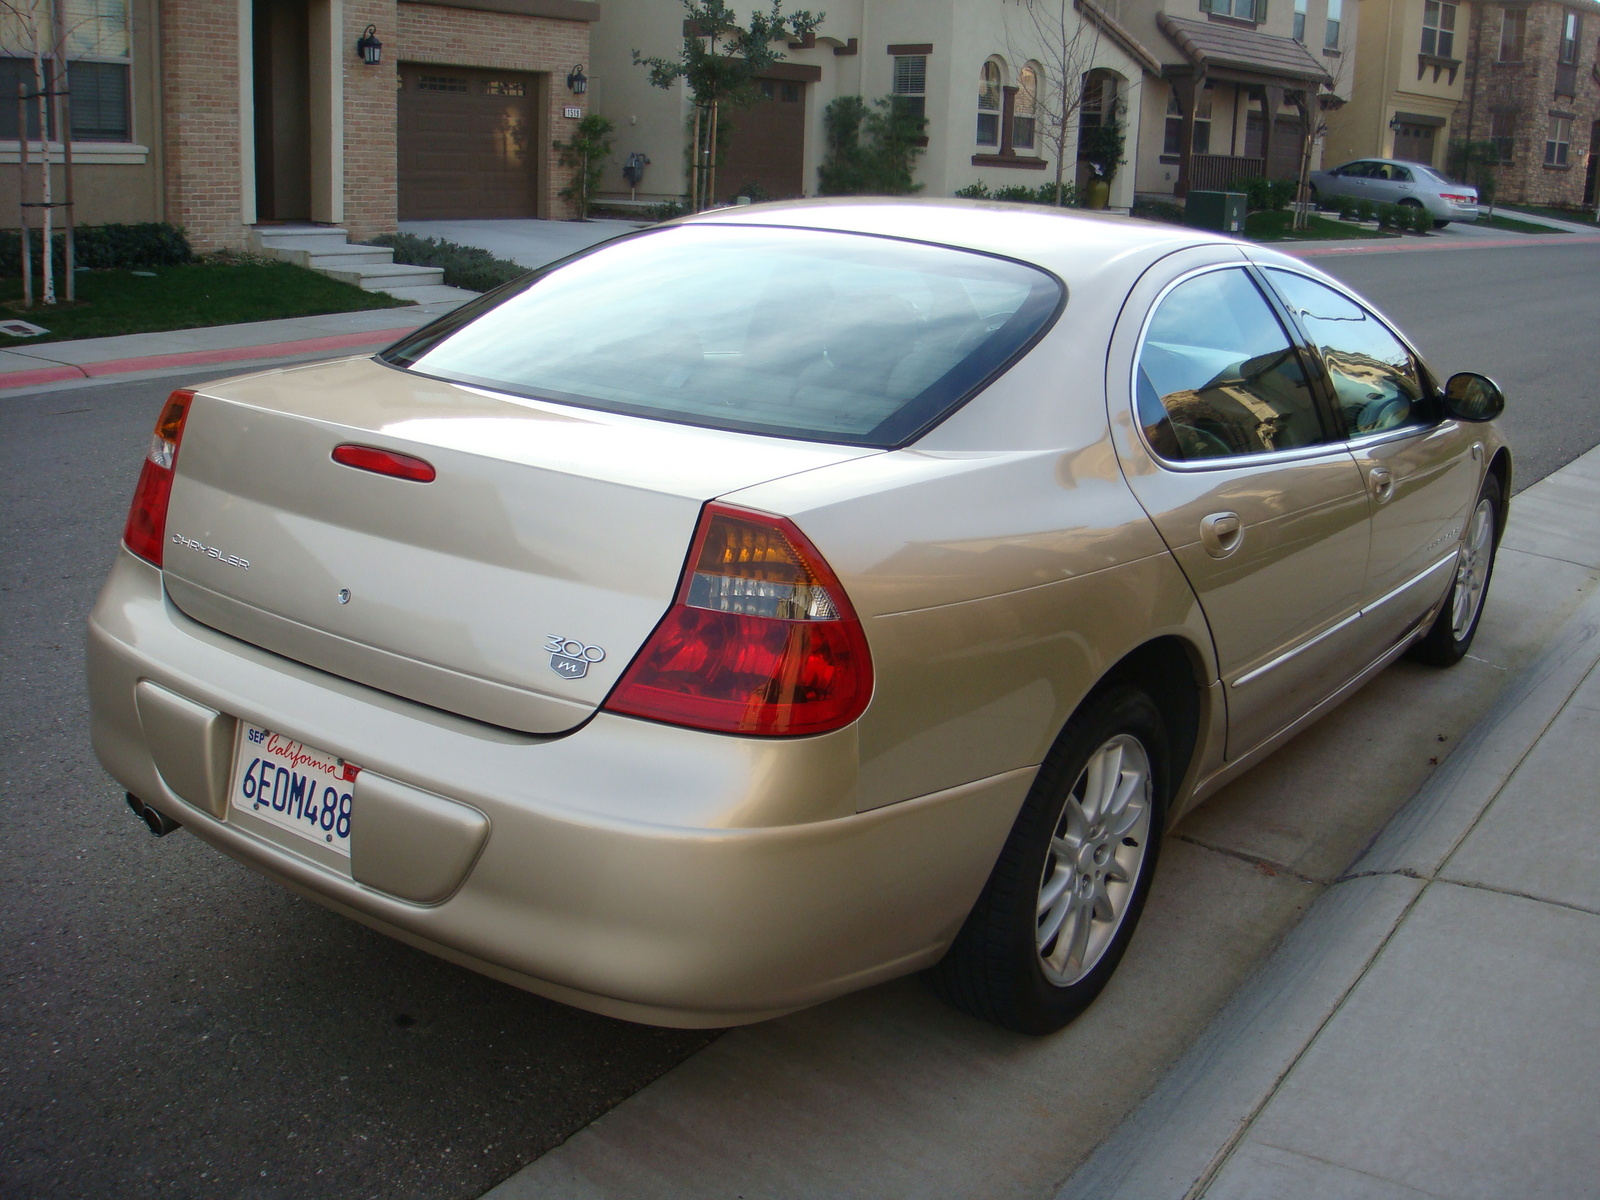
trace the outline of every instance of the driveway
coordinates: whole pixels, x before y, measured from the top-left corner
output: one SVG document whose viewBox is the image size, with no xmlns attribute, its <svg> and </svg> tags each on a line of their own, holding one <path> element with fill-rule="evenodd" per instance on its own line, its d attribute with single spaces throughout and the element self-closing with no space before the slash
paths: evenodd
<svg viewBox="0 0 1600 1200">
<path fill-rule="evenodd" d="M 497 256 L 530 268 L 537 268 L 605 240 L 642 228 L 645 224 L 622 220 L 561 221 L 532 219 L 506 219 L 502 220 L 435 220 L 398 222 L 400 232 L 483 248 Z"/>
</svg>

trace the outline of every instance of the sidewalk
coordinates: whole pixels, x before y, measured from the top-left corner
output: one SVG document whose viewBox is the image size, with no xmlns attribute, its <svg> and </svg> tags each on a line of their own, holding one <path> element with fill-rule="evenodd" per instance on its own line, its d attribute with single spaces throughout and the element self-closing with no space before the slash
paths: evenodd
<svg viewBox="0 0 1600 1200">
<path fill-rule="evenodd" d="M 459 305 L 459 300 L 389 309 L 369 310 L 239 324 L 28 345 L 24 343 L 0 351 L 0 391 L 100 377 L 158 374 L 190 367 L 376 349 Z"/>
<path fill-rule="evenodd" d="M 1600 1194 L 1600 746 L 1600 599 L 1593 597 L 1575 614 L 1550 650 L 1501 696 L 1494 709 L 1357 863 L 1335 884 L 1144 1103 L 1069 1181 L 1057 1200 L 1247 1200 L 1251 1198 L 1593 1197 Z M 1513 504 L 1518 521 L 1507 548 L 1600 568 L 1600 451 L 1592 451 Z"/>
<path fill-rule="evenodd" d="M 489 1192 L 483 1200 L 670 1200 L 693 1194 L 769 1200 L 982 1200 L 1056 1196 L 1069 1200 L 1477 1196 L 1595 1196 L 1600 1155 L 1600 883 L 1588 867 L 1600 859 L 1600 521 L 1600 447 L 1517 495 L 1473 655 L 1446 673 L 1403 662 L 1181 822 L 1170 835 L 1141 927 L 1109 988 L 1077 1022 L 1048 1039 L 1012 1036 L 944 1009 L 913 980 L 901 980 L 776 1020 L 732 1031 Z"/>
</svg>

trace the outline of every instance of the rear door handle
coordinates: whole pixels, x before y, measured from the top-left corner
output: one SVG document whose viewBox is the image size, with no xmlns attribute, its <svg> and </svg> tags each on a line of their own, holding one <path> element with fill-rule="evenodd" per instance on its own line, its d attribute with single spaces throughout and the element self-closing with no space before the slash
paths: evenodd
<svg viewBox="0 0 1600 1200">
<path fill-rule="evenodd" d="M 1243 542 L 1243 527 L 1238 514 L 1231 512 L 1209 514 L 1200 521 L 1200 539 L 1207 553 L 1216 558 L 1226 558 L 1236 551 Z"/>
<path fill-rule="evenodd" d="M 1392 472 L 1386 467 L 1378 466 L 1370 469 L 1368 477 L 1375 498 L 1380 504 L 1389 500 L 1393 494 L 1394 484 Z"/>
</svg>

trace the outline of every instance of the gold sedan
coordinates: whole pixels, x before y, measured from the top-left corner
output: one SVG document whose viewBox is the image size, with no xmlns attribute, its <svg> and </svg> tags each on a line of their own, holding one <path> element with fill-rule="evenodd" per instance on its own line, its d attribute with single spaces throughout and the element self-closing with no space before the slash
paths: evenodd
<svg viewBox="0 0 1600 1200">
<path fill-rule="evenodd" d="M 1324 274 L 1272 251 L 1174 226 L 981 203 L 847 200 L 728 209 L 608 242 L 471 303 L 372 357 L 273 370 L 174 393 L 156 427 L 117 559 L 90 622 L 89 671 L 95 750 L 155 831 L 181 826 L 288 887 L 397 938 L 548 997 L 633 1020 L 694 1027 L 759 1020 L 916 970 L 957 1006 L 1015 1030 L 1055 1030 L 1092 1002 L 1123 955 L 1151 882 L 1164 828 L 1404 653 L 1447 666 L 1470 646 L 1506 513 L 1511 459 L 1492 421 L 1504 399 L 1481 375 L 1439 380 L 1388 321 Z"/>
</svg>

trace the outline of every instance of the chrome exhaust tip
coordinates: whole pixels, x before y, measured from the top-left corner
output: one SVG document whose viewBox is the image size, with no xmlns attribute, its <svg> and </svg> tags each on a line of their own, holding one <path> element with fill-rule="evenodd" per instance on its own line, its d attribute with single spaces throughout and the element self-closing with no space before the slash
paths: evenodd
<svg viewBox="0 0 1600 1200">
<path fill-rule="evenodd" d="M 130 808 L 145 824 L 153 836 L 162 837 L 180 828 L 180 823 L 172 819 L 144 802 L 130 792 L 124 795 Z"/>
</svg>

